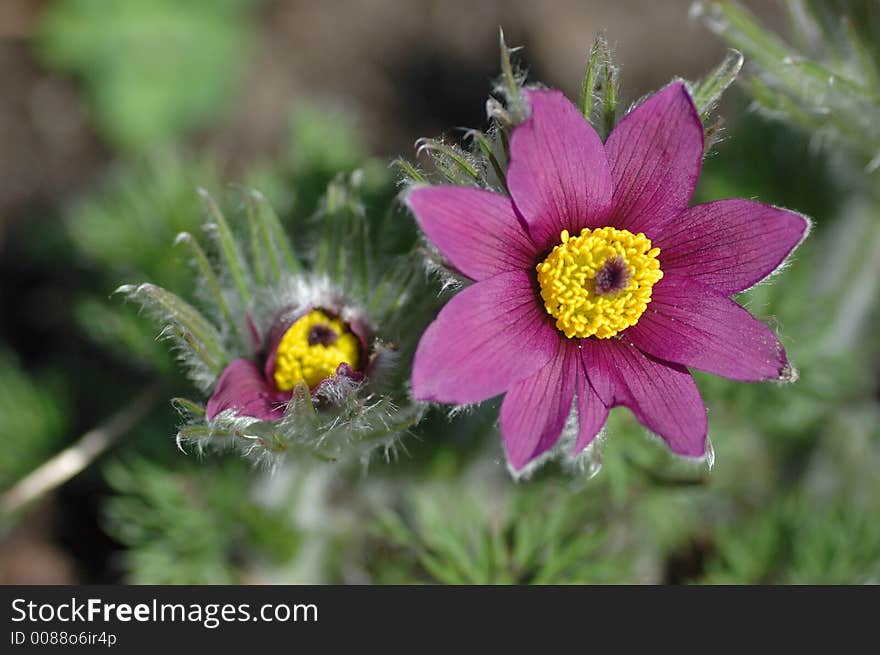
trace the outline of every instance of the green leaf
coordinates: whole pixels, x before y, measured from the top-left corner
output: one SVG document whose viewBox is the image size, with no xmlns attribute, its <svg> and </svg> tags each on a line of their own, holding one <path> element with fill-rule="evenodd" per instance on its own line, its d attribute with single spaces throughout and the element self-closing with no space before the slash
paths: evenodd
<svg viewBox="0 0 880 655">
<path fill-rule="evenodd" d="M 587 120 L 591 120 L 593 113 L 593 108 L 597 86 L 597 82 L 602 74 L 603 69 L 605 65 L 604 55 L 607 51 L 607 47 L 605 44 L 604 37 L 598 36 L 591 47 L 584 73 L 581 91 L 579 106 L 582 114 Z"/>
<path fill-rule="evenodd" d="M 236 323 L 222 293 L 219 281 L 198 241 L 188 232 L 183 232 L 178 235 L 176 243 L 185 243 L 190 249 L 195 264 L 202 278 L 205 282 L 210 290 L 214 302 L 217 306 L 222 316 L 228 325 L 235 325 Z"/>
<path fill-rule="evenodd" d="M 126 285 L 117 290 L 147 307 L 156 310 L 164 320 L 180 330 L 180 335 L 187 335 L 187 341 L 211 357 L 215 365 L 224 366 L 228 361 L 228 355 L 222 344 L 222 340 L 216 329 L 198 310 L 171 292 L 152 284 L 142 284 L 138 286 Z"/>
<path fill-rule="evenodd" d="M 726 90 L 736 79 L 742 67 L 744 59 L 742 54 L 734 49 L 729 49 L 722 62 L 716 68 L 691 87 L 691 95 L 702 120 L 706 121 L 710 113 L 715 107 Z"/>
<path fill-rule="evenodd" d="M 271 204 L 262 193 L 254 189 L 249 189 L 244 191 L 246 211 L 250 228 L 250 235 L 252 255 L 252 267 L 259 272 L 257 282 L 262 285 L 260 276 L 269 281 L 278 281 L 284 272 L 297 273 L 301 270 L 292 246 L 290 237 L 285 231 Z"/>
<path fill-rule="evenodd" d="M 236 240 L 222 212 L 214 199 L 210 196 L 206 190 L 200 188 L 198 191 L 204 205 L 216 229 L 217 238 L 221 252 L 241 298 L 242 306 L 247 306 L 251 298 L 251 292 L 247 277 L 247 266 Z"/>
</svg>

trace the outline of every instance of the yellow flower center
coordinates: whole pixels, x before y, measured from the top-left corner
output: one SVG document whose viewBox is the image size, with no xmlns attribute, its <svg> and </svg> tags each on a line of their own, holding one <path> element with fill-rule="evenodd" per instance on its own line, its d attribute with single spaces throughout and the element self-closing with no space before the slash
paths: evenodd
<svg viewBox="0 0 880 655">
<path fill-rule="evenodd" d="M 333 375 L 340 364 L 346 363 L 356 370 L 360 356 L 360 344 L 358 339 L 341 320 L 332 317 L 321 310 L 313 310 L 293 323 L 283 336 L 278 346 L 273 375 L 276 387 L 283 391 L 290 391 L 302 380 L 311 388 L 323 380 Z"/>
<path fill-rule="evenodd" d="M 547 312 L 556 319 L 556 327 L 569 338 L 610 338 L 636 323 L 650 302 L 653 285 L 663 277 L 658 260 L 659 248 L 653 248 L 649 239 L 642 233 L 637 234 L 609 227 L 593 230 L 584 228 L 578 236 L 570 237 L 567 230 L 561 231 L 560 242 L 537 267 L 541 295 Z"/>
</svg>

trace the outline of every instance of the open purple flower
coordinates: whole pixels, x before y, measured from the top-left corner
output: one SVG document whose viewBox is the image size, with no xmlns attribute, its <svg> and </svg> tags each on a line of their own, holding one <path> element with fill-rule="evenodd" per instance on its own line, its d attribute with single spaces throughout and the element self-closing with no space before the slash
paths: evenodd
<svg viewBox="0 0 880 655">
<path fill-rule="evenodd" d="M 731 199 L 688 207 L 699 176 L 703 153 L 703 126 L 685 85 L 676 81 L 652 96 L 624 117 L 603 144 L 593 128 L 558 90 L 524 91 L 532 115 L 512 132 L 507 183 L 511 197 L 475 188 L 448 186 L 414 188 L 406 199 L 426 235 L 457 270 L 474 281 L 446 305 L 422 337 L 414 361 L 412 384 L 416 399 L 459 404 L 476 403 L 505 392 L 500 415 L 501 431 L 510 464 L 517 471 L 556 445 L 575 401 L 579 424 L 574 454 L 591 444 L 613 406 L 627 406 L 642 424 L 663 438 L 674 453 L 702 457 L 706 448 L 707 413 L 688 366 L 740 381 L 791 380 L 794 374 L 774 333 L 730 298 L 774 272 L 806 234 L 809 222 L 795 213 L 749 200 Z"/>
<path fill-rule="evenodd" d="M 367 350 L 367 329 L 356 320 L 344 321 L 336 311 L 307 307 L 282 311 L 273 321 L 263 344 L 255 325 L 250 324 L 257 354 L 253 359 L 243 358 L 235 359 L 224 369 L 206 406 L 206 417 L 209 421 L 226 411 L 263 420 L 276 421 L 282 418 L 296 386 L 305 383 L 315 393 L 329 380 L 340 376 L 355 380 L 363 379 L 362 368 Z"/>
</svg>

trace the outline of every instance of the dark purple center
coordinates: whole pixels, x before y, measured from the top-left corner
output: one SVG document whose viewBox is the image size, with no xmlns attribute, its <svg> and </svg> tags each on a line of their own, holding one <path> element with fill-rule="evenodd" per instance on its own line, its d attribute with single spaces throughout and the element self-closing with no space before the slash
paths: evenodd
<svg viewBox="0 0 880 655">
<path fill-rule="evenodd" d="M 631 277 L 631 272 L 624 259 L 617 255 L 606 260 L 602 266 L 597 272 L 594 278 L 594 292 L 601 296 L 614 294 L 626 288 L 630 281 Z"/>
<path fill-rule="evenodd" d="M 314 346 L 318 345 L 329 346 L 335 343 L 338 338 L 338 334 L 326 324 L 318 323 L 311 327 L 308 333 L 308 342 L 310 346 Z"/>
</svg>

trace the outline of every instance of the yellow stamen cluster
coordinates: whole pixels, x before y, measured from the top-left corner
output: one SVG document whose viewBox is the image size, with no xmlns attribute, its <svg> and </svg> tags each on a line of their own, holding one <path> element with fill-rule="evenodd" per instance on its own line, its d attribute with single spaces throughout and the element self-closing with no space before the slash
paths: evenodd
<svg viewBox="0 0 880 655">
<path fill-rule="evenodd" d="M 578 236 L 571 237 L 566 229 L 561 232 L 561 241 L 537 267 L 541 295 L 547 312 L 556 319 L 556 327 L 569 338 L 610 338 L 637 322 L 651 300 L 652 286 L 663 277 L 658 260 L 659 248 L 653 248 L 649 239 L 642 233 L 637 234 L 609 227 L 593 230 L 584 228 Z M 620 285 L 609 287 L 606 277 L 611 274 L 616 275 Z"/>
<path fill-rule="evenodd" d="M 346 324 L 321 310 L 313 310 L 293 323 L 283 336 L 278 346 L 273 375 L 276 387 L 283 391 L 292 390 L 299 382 L 304 381 L 311 388 L 334 374 L 340 363 L 347 363 L 356 370 L 360 355 L 360 346 L 358 338 L 349 330 Z"/>
</svg>

